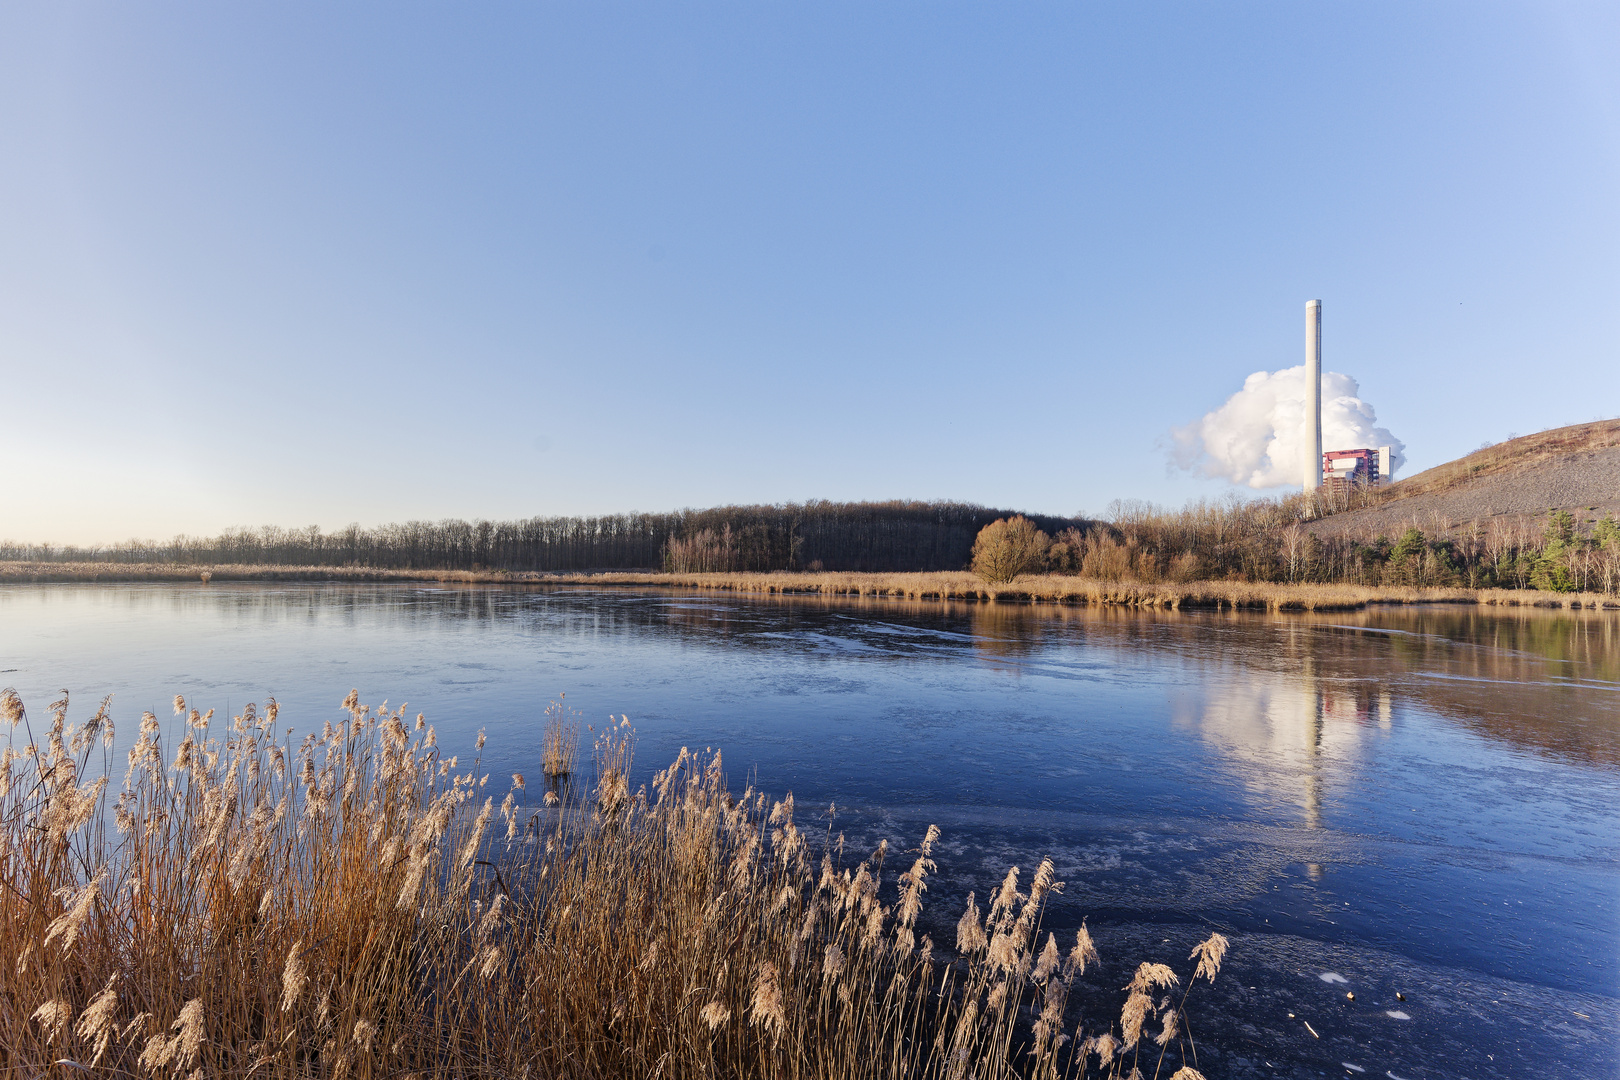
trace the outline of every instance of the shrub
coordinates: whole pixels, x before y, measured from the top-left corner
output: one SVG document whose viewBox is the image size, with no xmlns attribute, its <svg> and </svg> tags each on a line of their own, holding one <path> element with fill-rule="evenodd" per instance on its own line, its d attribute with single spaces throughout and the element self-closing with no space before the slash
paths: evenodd
<svg viewBox="0 0 1620 1080">
<path fill-rule="evenodd" d="M 1074 574 L 1080 572 L 1087 548 L 1085 535 L 1078 528 L 1070 527 L 1054 537 L 1047 553 L 1047 569 L 1051 572 L 1063 574 Z"/>
<path fill-rule="evenodd" d="M 1084 557 L 1081 569 L 1081 575 L 1088 578 L 1107 581 L 1124 581 L 1134 577 L 1131 564 L 1131 549 L 1126 545 L 1102 536 L 1092 542 Z"/>
<path fill-rule="evenodd" d="M 972 569 L 988 583 L 1009 583 L 1021 575 L 1043 569 L 1051 539 L 1021 514 L 1008 519 L 999 519 L 982 529 L 974 543 Z"/>
</svg>

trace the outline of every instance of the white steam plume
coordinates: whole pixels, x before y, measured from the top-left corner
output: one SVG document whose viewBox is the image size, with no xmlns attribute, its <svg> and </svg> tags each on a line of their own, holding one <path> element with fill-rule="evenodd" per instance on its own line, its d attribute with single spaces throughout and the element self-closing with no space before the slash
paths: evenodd
<svg viewBox="0 0 1620 1080">
<path fill-rule="evenodd" d="M 1257 372 L 1246 378 L 1243 388 L 1200 420 L 1172 430 L 1174 462 L 1182 468 L 1256 488 L 1301 484 L 1306 381 L 1304 365 L 1273 372 Z M 1358 397 L 1359 386 L 1354 378 L 1337 372 L 1322 372 L 1322 444 L 1324 451 L 1390 446 L 1392 476 L 1405 464 L 1404 443 L 1385 428 L 1377 427 L 1373 406 Z"/>
</svg>

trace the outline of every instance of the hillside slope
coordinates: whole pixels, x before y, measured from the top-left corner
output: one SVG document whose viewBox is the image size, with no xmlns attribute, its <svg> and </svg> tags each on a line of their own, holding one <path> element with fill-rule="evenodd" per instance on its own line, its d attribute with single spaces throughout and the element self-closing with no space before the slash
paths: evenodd
<svg viewBox="0 0 1620 1080">
<path fill-rule="evenodd" d="M 1493 519 L 1541 519 L 1551 510 L 1568 510 L 1583 524 L 1611 512 L 1620 517 L 1620 418 L 1554 429 L 1494 445 L 1389 485 L 1376 507 L 1334 514 L 1308 526 L 1316 535 L 1393 536 L 1414 524 L 1432 536 L 1470 528 L 1476 519 L 1486 528 Z"/>
</svg>

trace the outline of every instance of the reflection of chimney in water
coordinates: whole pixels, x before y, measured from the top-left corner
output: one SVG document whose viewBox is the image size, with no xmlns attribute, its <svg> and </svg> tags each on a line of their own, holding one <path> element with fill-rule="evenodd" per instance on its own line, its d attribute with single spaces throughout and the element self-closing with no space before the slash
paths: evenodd
<svg viewBox="0 0 1620 1080">
<path fill-rule="evenodd" d="M 1308 653 L 1302 657 L 1302 681 L 1305 701 L 1306 749 L 1309 758 L 1304 779 L 1304 790 L 1305 827 L 1310 830 L 1322 829 L 1322 765 L 1321 761 L 1324 717 L 1323 693 L 1314 670 L 1314 658 Z M 1314 880 L 1320 878 L 1323 868 L 1317 863 L 1306 863 L 1307 875 Z M 1309 648 L 1310 638 L 1308 634 L 1305 639 Z"/>
</svg>

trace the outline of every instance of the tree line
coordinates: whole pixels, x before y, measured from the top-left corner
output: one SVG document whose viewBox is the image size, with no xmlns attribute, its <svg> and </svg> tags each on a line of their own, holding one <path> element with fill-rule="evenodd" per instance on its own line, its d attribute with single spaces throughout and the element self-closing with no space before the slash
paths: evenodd
<svg viewBox="0 0 1620 1080">
<path fill-rule="evenodd" d="M 1090 578 L 1154 583 L 1223 580 L 1283 583 L 1337 583 L 1367 585 L 1451 586 L 1620 593 L 1620 523 L 1612 514 L 1582 522 L 1567 511 L 1552 511 L 1545 517 L 1495 518 L 1461 525 L 1436 518 L 1426 532 L 1415 519 L 1396 535 L 1317 535 L 1308 525 L 1324 509 L 1309 497 L 1297 495 L 1278 499 L 1197 501 L 1175 511 L 1132 500 L 1111 503 L 1104 521 L 1048 535 L 1038 524 L 1018 517 L 995 522 L 976 539 L 973 567 L 989 581 L 1008 581 L 1022 573 L 1074 574 Z"/>
<path fill-rule="evenodd" d="M 959 570 L 973 565 L 995 581 L 1033 571 L 1152 583 L 1212 580 L 1489 587 L 1620 593 L 1620 525 L 1612 515 L 1584 522 L 1567 513 L 1466 523 L 1413 521 L 1394 535 L 1322 536 L 1308 523 L 1335 510 L 1303 495 L 1253 500 L 1232 497 L 1195 501 L 1176 511 L 1137 500 L 1115 500 L 1102 520 L 1019 514 L 966 503 L 910 501 L 760 505 L 584 517 L 536 517 L 514 521 L 417 521 L 366 528 L 233 528 L 214 536 L 185 536 L 83 548 L 0 541 L 0 559 L 18 561 L 365 567 L 381 569 L 560 572 L 598 570 L 663 570 L 677 573 L 794 570 L 894 572 Z M 975 544 L 989 525 L 1018 521 L 1027 524 L 991 535 L 990 556 L 975 558 Z"/>
<path fill-rule="evenodd" d="M 535 517 L 513 521 L 468 520 L 415 521 L 368 528 L 355 525 L 329 532 L 316 528 L 230 528 L 215 536 L 176 536 L 168 540 L 135 540 L 90 547 L 0 541 L 0 560 L 57 562 L 166 563 L 216 565 L 362 566 L 383 569 L 499 570 L 545 572 L 600 570 L 738 571 L 825 570 L 892 572 L 963 569 L 969 564 L 974 539 L 986 524 L 1013 513 L 966 503 L 939 501 L 839 502 L 819 501 L 796 504 L 737 506 L 587 517 Z M 1031 519 L 1050 532 L 1088 525 L 1081 520 L 1035 514 Z"/>
</svg>

